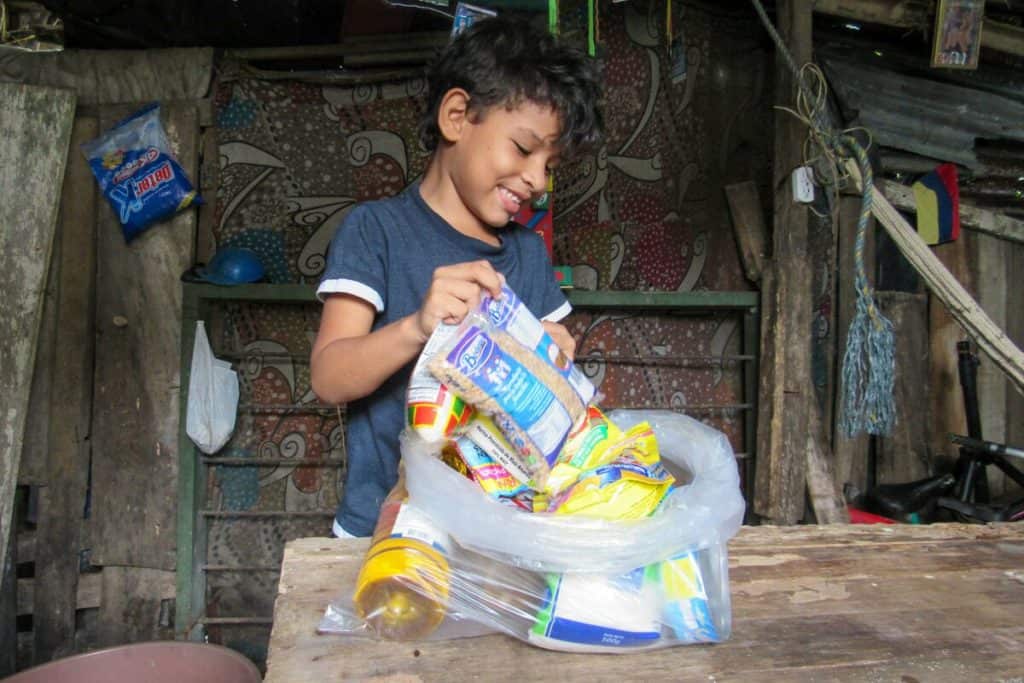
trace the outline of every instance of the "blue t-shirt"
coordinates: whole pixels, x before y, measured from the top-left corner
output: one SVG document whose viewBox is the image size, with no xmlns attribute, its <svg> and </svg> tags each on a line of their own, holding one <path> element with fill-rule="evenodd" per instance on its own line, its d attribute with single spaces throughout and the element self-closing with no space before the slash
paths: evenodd
<svg viewBox="0 0 1024 683">
<path fill-rule="evenodd" d="M 365 203 L 354 208 L 342 222 L 330 243 L 326 267 L 316 294 L 321 300 L 330 293 L 347 293 L 369 302 L 378 312 L 371 329 L 377 329 L 418 311 L 437 267 L 486 258 L 537 318 L 558 322 L 572 309 L 556 282 L 542 237 L 514 222 L 500 232 L 502 244 L 496 247 L 461 234 L 428 206 L 421 196 L 416 182 L 396 197 Z M 354 536 L 371 536 L 382 502 L 397 480 L 400 455 L 398 437 L 405 425 L 405 393 L 415 358 L 370 395 L 347 404 L 346 446 L 348 455 L 345 487 L 335 519 L 343 529 Z"/>
</svg>

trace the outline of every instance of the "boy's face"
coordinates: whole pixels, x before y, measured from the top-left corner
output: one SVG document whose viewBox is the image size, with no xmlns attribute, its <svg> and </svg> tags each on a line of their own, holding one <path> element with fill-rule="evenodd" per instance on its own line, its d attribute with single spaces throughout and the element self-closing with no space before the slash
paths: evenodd
<svg viewBox="0 0 1024 683">
<path fill-rule="evenodd" d="M 560 158 L 556 143 L 561 130 L 560 118 L 552 109 L 528 101 L 512 109 L 497 105 L 484 112 L 468 116 L 466 123 L 453 147 L 454 163 L 451 168 L 453 182 L 463 205 L 480 222 L 492 228 L 504 227 L 521 206 L 540 196 L 546 191 L 548 175 Z"/>
</svg>

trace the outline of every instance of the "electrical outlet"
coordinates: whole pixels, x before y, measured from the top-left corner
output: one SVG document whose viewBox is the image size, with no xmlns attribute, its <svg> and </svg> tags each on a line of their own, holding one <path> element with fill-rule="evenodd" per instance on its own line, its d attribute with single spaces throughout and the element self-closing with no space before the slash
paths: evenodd
<svg viewBox="0 0 1024 683">
<path fill-rule="evenodd" d="M 791 176 L 793 201 L 801 203 L 811 203 L 814 199 L 814 192 L 813 175 L 811 167 L 807 166 L 802 166 L 795 169 Z"/>
</svg>

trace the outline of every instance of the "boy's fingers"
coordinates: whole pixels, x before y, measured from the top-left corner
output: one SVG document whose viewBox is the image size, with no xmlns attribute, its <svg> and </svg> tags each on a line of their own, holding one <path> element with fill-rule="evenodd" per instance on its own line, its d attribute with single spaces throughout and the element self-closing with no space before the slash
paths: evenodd
<svg viewBox="0 0 1024 683">
<path fill-rule="evenodd" d="M 474 283 L 487 291 L 496 298 L 500 297 L 502 287 L 504 283 L 504 278 L 486 259 L 472 262 L 466 262 L 438 269 L 435 273 L 435 279 L 440 277 L 461 280 Z"/>
<path fill-rule="evenodd" d="M 481 287 L 476 282 L 452 278 L 435 279 L 434 288 L 438 295 L 453 297 L 465 303 L 469 306 L 473 306 L 479 303 Z"/>
<path fill-rule="evenodd" d="M 574 360 L 577 343 L 576 340 L 565 326 L 558 323 L 547 321 L 543 321 L 543 326 L 545 330 L 559 348 L 570 360 Z"/>
<path fill-rule="evenodd" d="M 426 301 L 422 310 L 426 325 L 430 329 L 423 329 L 428 336 L 439 321 L 448 324 L 457 324 L 464 319 L 470 308 L 466 301 L 449 293 L 437 293 Z"/>
</svg>

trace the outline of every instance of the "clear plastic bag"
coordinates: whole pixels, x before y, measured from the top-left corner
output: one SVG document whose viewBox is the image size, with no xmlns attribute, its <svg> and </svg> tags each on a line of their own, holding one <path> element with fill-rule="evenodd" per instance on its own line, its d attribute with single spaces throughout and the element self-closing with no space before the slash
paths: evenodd
<svg viewBox="0 0 1024 683">
<path fill-rule="evenodd" d="M 228 362 L 216 359 L 210 346 L 203 321 L 197 321 L 190 373 L 188 402 L 186 420 L 186 432 L 199 449 L 206 454 L 212 454 L 220 450 L 229 439 L 234 429 L 239 397 L 239 388 L 237 375 Z"/>
<path fill-rule="evenodd" d="M 447 616 L 437 629 L 410 630 L 418 638 L 452 638 L 494 629 L 544 648 L 583 652 L 622 652 L 700 642 L 719 642 L 730 637 L 731 621 L 726 544 L 741 525 L 744 507 L 734 455 L 725 435 L 688 417 L 668 411 L 612 411 L 607 417 L 624 430 L 647 420 L 659 442 L 662 459 L 679 483 L 650 517 L 632 521 L 610 521 L 580 516 L 522 512 L 483 494 L 478 485 L 438 460 L 439 444 L 428 444 L 410 433 L 403 434 L 402 447 L 407 493 L 403 503 L 415 511 L 416 524 L 387 537 L 400 540 L 402 551 L 432 558 L 432 569 L 405 582 L 400 576 L 392 584 L 395 596 L 406 590 L 420 596 L 428 595 Z M 328 608 L 320 624 L 320 632 L 381 637 L 372 624 L 402 601 L 355 604 L 351 585 Z M 431 589 L 418 588 L 425 580 Z"/>
</svg>

